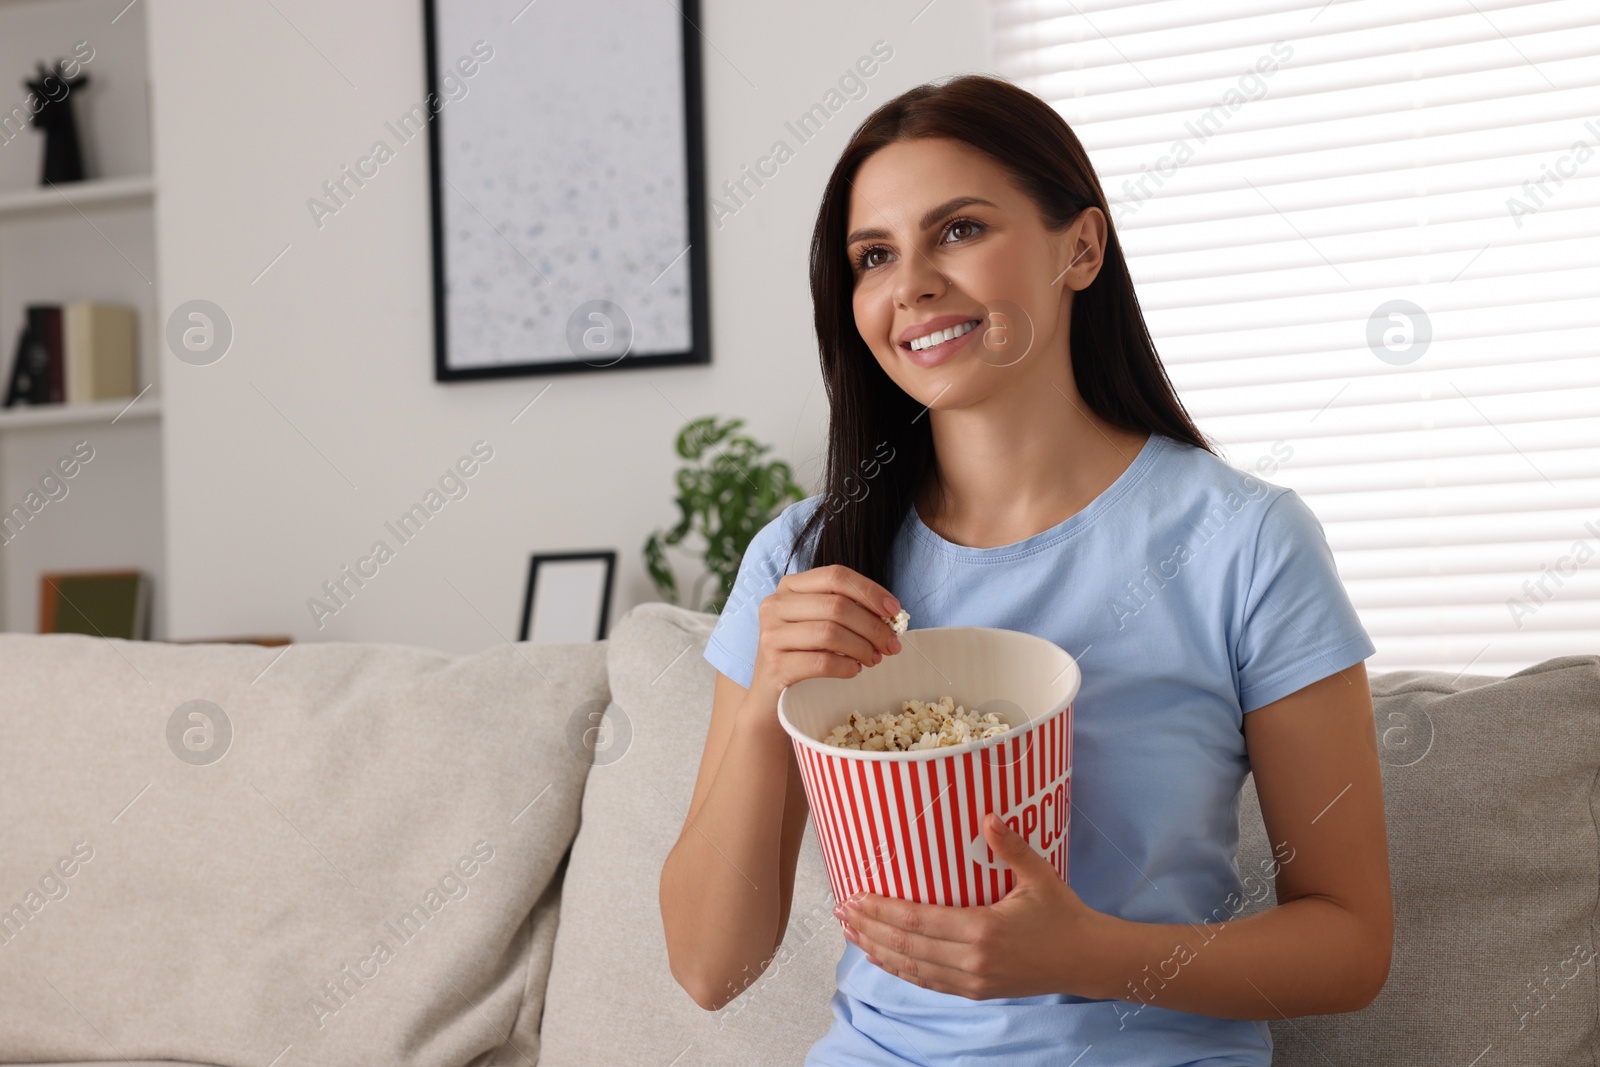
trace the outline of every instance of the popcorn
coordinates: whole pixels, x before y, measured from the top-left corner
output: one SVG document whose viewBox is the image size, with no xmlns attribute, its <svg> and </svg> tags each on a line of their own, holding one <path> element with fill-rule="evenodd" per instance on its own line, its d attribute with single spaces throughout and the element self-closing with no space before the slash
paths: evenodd
<svg viewBox="0 0 1600 1067">
<path fill-rule="evenodd" d="M 887 617 L 883 617 L 886 622 L 890 623 L 896 635 L 904 634 L 908 626 L 909 618 L 909 614 L 904 610 L 900 610 L 893 619 Z"/>
<path fill-rule="evenodd" d="M 992 737 L 1012 728 L 994 712 L 978 715 L 955 704 L 952 696 L 948 695 L 935 704 L 912 699 L 904 701 L 899 712 L 888 712 L 872 718 L 853 710 L 846 724 L 834 728 L 822 741 L 832 746 L 867 751 L 911 751 L 956 746 Z"/>
</svg>

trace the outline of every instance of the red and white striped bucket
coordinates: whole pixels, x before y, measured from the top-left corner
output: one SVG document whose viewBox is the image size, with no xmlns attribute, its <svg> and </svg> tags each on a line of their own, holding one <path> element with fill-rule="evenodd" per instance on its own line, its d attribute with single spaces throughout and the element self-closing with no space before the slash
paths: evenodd
<svg viewBox="0 0 1600 1067">
<path fill-rule="evenodd" d="M 862 891 L 919 902 L 963 906 L 994 904 L 1014 886 L 1014 874 L 990 849 L 981 829 L 983 817 L 992 810 L 1051 863 L 1065 882 L 1068 872 L 1073 706 L 1082 678 L 1073 656 L 1037 635 L 996 628 L 963 626 L 911 630 L 902 636 L 903 650 L 848 679 L 812 677 L 785 688 L 777 701 L 780 724 L 790 734 L 834 895 L 839 901 Z M 906 699 L 936 702 L 948 695 L 970 712 L 996 711 L 1013 728 L 993 738 L 966 745 L 908 752 L 874 752 L 839 748 L 820 741 L 854 711 L 874 716 L 899 709 Z"/>
</svg>

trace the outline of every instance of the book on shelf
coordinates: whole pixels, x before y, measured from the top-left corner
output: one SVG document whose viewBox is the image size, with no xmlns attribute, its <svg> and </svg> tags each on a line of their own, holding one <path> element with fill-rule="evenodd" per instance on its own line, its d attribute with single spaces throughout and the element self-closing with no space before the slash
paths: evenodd
<svg viewBox="0 0 1600 1067">
<path fill-rule="evenodd" d="M 20 332 L 10 375 L 4 406 L 9 407 L 19 404 L 32 404 L 40 401 L 36 397 L 47 397 L 48 367 L 48 347 L 44 338 L 34 332 L 30 326 L 25 324 Z"/>
<path fill-rule="evenodd" d="M 17 346 L 4 404 L 81 404 L 134 396 L 137 358 L 137 311 L 131 306 L 79 301 L 66 305 L 29 305 L 26 310 L 26 322 Z"/>
<path fill-rule="evenodd" d="M 148 575 L 136 569 L 45 573 L 41 575 L 39 633 L 76 633 L 137 640 L 148 640 L 151 602 L 150 580 Z"/>
<path fill-rule="evenodd" d="M 45 390 L 46 403 L 57 404 L 65 402 L 65 387 L 62 355 L 63 351 L 63 308 L 59 305 L 29 306 L 30 328 L 44 338 L 48 353 L 48 360 Z"/>
<path fill-rule="evenodd" d="M 63 325 L 63 356 L 66 402 L 71 404 L 132 397 L 137 391 L 135 382 L 137 358 L 137 313 L 131 306 L 79 301 L 66 306 Z"/>
</svg>

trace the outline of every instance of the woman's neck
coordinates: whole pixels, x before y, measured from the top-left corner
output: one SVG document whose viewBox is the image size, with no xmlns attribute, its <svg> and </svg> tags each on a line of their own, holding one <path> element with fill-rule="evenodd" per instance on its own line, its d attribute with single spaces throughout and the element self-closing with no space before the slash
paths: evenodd
<svg viewBox="0 0 1600 1067">
<path fill-rule="evenodd" d="M 994 410 L 931 411 L 934 457 L 915 500 L 918 513 L 925 525 L 952 543 L 977 548 L 1012 544 L 1064 522 L 1098 497 L 1130 466 L 1150 434 L 1121 429 L 1092 413 L 1068 382 L 1070 398 L 1059 388 L 1021 402 L 1027 411 L 1011 410 L 998 417 Z"/>
</svg>

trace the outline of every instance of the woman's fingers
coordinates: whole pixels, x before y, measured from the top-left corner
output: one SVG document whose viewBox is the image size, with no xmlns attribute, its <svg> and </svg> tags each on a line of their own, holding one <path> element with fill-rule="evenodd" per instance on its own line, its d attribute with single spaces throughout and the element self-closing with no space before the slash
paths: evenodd
<svg viewBox="0 0 1600 1067">
<path fill-rule="evenodd" d="M 809 651 L 823 651 L 849 657 L 867 667 L 878 662 L 881 653 L 875 645 L 850 625 L 830 619 L 820 619 L 812 614 L 805 614 L 806 605 L 798 605 L 799 617 L 783 617 L 786 624 L 773 632 L 773 649 L 790 653 L 805 653 Z M 780 609 L 796 609 L 788 605 L 782 605 Z"/>
<path fill-rule="evenodd" d="M 771 669 L 790 682 L 807 677 L 850 677 L 900 650 L 900 643 L 886 616 L 899 610 L 898 603 L 882 586 L 843 566 L 827 566 L 781 577 L 775 592 L 762 600 L 760 608 L 761 646 L 770 655 L 783 657 L 781 668 L 775 660 Z"/>
<path fill-rule="evenodd" d="M 774 610 L 780 620 L 803 628 L 803 634 L 792 635 L 785 642 L 793 648 L 824 648 L 855 657 L 868 666 L 875 662 L 874 655 L 888 655 L 898 650 L 898 639 L 882 616 L 870 613 L 855 600 L 830 592 L 810 593 L 796 591 L 775 597 Z M 817 639 L 819 643 L 810 644 L 811 639 Z"/>
<path fill-rule="evenodd" d="M 881 620 L 886 616 L 891 618 L 901 609 L 898 599 L 880 584 L 843 565 L 835 564 L 803 571 L 780 580 L 780 585 L 787 581 L 796 592 L 813 593 L 831 593 L 850 598 L 875 618 Z"/>
<path fill-rule="evenodd" d="M 858 928 L 846 931 L 846 936 L 862 950 L 874 964 L 906 981 L 938 991 L 971 997 L 973 976 L 967 971 L 922 954 L 920 942 L 915 942 L 905 951 L 899 950 Z"/>
<path fill-rule="evenodd" d="M 872 931 L 878 939 L 899 948 L 896 939 L 902 935 L 936 942 L 944 946 L 959 946 L 969 944 L 977 937 L 977 913 L 972 910 L 896 899 L 875 894 L 863 894 L 852 903 L 848 901 L 839 905 L 845 917 L 852 925 Z M 942 962 L 953 963 L 953 958 L 941 957 Z"/>
</svg>

